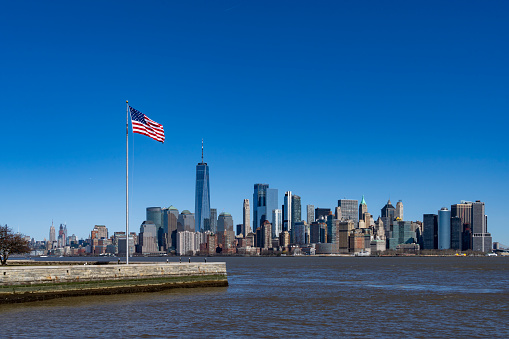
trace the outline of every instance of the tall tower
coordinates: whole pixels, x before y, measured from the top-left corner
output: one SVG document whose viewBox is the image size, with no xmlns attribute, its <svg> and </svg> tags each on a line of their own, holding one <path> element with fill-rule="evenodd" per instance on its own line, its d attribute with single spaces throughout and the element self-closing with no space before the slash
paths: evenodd
<svg viewBox="0 0 509 339">
<path fill-rule="evenodd" d="M 273 211 L 273 218 L 272 237 L 274 238 L 279 237 L 281 232 L 283 231 L 282 226 L 282 210 L 280 209 L 276 209 L 274 210 Z"/>
<path fill-rule="evenodd" d="M 243 220 L 242 233 L 245 238 L 247 234 L 251 233 L 250 218 L 250 208 L 249 199 L 244 199 L 243 208 Z"/>
<path fill-rule="evenodd" d="M 392 232 L 392 228 L 393 222 L 395 218 L 395 212 L 396 210 L 389 199 L 387 203 L 381 210 L 381 217 L 384 224 L 385 229 L 386 233 Z"/>
<path fill-rule="evenodd" d="M 268 220 L 271 224 L 273 221 L 273 215 L 272 211 L 277 209 L 278 203 L 278 189 L 270 189 L 268 184 L 263 184 L 259 183 L 254 185 L 254 191 L 252 203 L 253 207 L 253 232 L 256 232 L 257 228 L 262 226 L 264 220 Z"/>
<path fill-rule="evenodd" d="M 202 154 L 201 163 L 198 163 L 196 167 L 196 179 L 195 202 L 195 229 L 198 233 L 204 229 L 204 219 L 208 219 L 210 223 L 210 198 L 209 175 L 209 168 L 207 164 L 203 160 L 203 138 L 202 140 Z"/>
<path fill-rule="evenodd" d="M 300 222 L 302 218 L 301 211 L 301 200 L 300 196 L 296 195 L 292 195 L 292 209 L 291 207 L 292 213 L 291 211 L 292 217 L 292 230 L 294 227 L 296 222 Z"/>
<path fill-rule="evenodd" d="M 285 192 L 285 193 L 283 209 L 283 231 L 287 231 L 289 232 L 291 231 L 292 223 L 292 192 L 290 191 Z"/>
<path fill-rule="evenodd" d="M 401 200 L 399 200 L 396 205 L 395 218 L 399 218 L 400 220 L 404 220 L 403 208 L 403 204 Z"/>
<path fill-rule="evenodd" d="M 445 206 L 438 211 L 438 249 L 450 249 L 451 241 L 451 212 Z"/>
<path fill-rule="evenodd" d="M 315 220 L 315 216 L 314 205 L 307 205 L 307 221 L 308 225 L 311 225 Z"/>
<path fill-rule="evenodd" d="M 359 220 L 363 220 L 364 218 L 364 213 L 366 213 L 368 212 L 368 208 L 363 195 L 362 198 L 362 199 L 359 205 Z"/>
<path fill-rule="evenodd" d="M 52 223 L 52 224 L 50 228 L 49 239 L 49 240 L 52 244 L 55 240 L 56 241 L 55 233 L 55 229 L 53 224 L 53 220 Z"/>
</svg>

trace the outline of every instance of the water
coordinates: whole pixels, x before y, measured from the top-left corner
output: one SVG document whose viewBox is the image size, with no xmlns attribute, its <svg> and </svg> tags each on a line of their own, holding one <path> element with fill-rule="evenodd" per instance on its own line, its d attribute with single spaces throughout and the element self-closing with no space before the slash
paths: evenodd
<svg viewBox="0 0 509 339">
<path fill-rule="evenodd" d="M 438 338 L 467 336 L 509 338 L 509 258 L 461 257 L 428 258 L 414 257 L 361 258 L 347 257 L 265 257 L 235 258 L 208 258 L 207 261 L 227 261 L 230 287 L 224 288 L 182 289 L 153 293 L 105 296 L 78 297 L 12 305 L 0 305 L 0 337 L 52 337 L 56 336 L 92 338 L 101 337 L 234 337 L 245 336 L 268 337 L 390 337 Z M 202 257 L 191 261 L 203 261 Z"/>
</svg>

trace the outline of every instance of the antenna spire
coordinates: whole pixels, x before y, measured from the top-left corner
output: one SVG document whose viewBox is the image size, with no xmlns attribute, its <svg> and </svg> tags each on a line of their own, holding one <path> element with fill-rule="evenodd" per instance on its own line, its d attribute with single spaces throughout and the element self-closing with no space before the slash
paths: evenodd
<svg viewBox="0 0 509 339">
<path fill-rule="evenodd" d="M 203 160 L 203 137 L 202 139 L 202 157 L 201 155 L 202 161 L 200 162 L 204 163 Z"/>
</svg>

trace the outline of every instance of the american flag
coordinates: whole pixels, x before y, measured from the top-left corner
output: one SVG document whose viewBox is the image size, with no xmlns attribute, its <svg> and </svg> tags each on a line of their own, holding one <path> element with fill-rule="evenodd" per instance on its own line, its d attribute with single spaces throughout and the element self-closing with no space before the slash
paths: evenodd
<svg viewBox="0 0 509 339">
<path fill-rule="evenodd" d="M 137 110 L 129 106 L 131 118 L 133 132 L 145 135 L 157 141 L 164 142 L 165 139 L 163 125 L 160 124 L 150 119 L 145 115 Z"/>
</svg>

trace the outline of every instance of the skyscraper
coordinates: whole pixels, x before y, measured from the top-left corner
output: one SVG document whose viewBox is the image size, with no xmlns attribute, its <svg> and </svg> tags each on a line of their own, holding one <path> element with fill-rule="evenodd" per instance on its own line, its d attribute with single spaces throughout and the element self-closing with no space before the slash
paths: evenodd
<svg viewBox="0 0 509 339">
<path fill-rule="evenodd" d="M 301 211 L 301 200 L 300 196 L 296 195 L 292 195 L 292 228 L 294 227 L 296 222 L 300 222 L 302 218 Z"/>
<path fill-rule="evenodd" d="M 203 160 L 203 138 L 202 140 L 202 154 L 201 163 L 198 163 L 196 167 L 196 180 L 195 203 L 195 230 L 198 232 L 203 231 L 204 227 L 204 219 L 211 220 L 210 211 L 210 198 L 209 175 L 209 168 L 207 164 Z"/>
<path fill-rule="evenodd" d="M 396 209 L 394 207 L 391 203 L 390 198 L 387 203 L 381 210 L 381 217 L 384 224 L 385 230 L 389 237 L 393 237 L 391 235 L 393 222 L 395 218 L 395 213 Z"/>
<path fill-rule="evenodd" d="M 310 225 L 315 221 L 314 205 L 307 205 L 307 224 Z"/>
<path fill-rule="evenodd" d="M 492 250 L 492 239 L 491 234 L 487 232 L 487 217 L 485 214 L 485 203 L 478 200 L 476 202 L 472 202 L 472 249 L 475 251 L 487 252 Z"/>
<path fill-rule="evenodd" d="M 335 217 L 336 219 L 341 221 L 342 220 L 342 216 L 341 207 L 339 207 L 339 206 L 335 208 Z"/>
<path fill-rule="evenodd" d="M 291 231 L 292 223 L 292 193 L 291 191 L 287 191 L 286 193 L 285 191 L 284 203 L 282 207 L 283 217 L 283 230 L 286 231 Z"/>
<path fill-rule="evenodd" d="M 273 218 L 272 237 L 274 238 L 279 237 L 280 233 L 283 231 L 282 224 L 282 210 L 280 209 L 276 209 L 274 210 L 273 211 Z"/>
<path fill-rule="evenodd" d="M 162 218 L 163 220 L 163 215 L 161 207 L 149 207 L 147 208 L 146 209 L 146 221 L 151 221 L 156 227 L 156 237 L 158 244 L 158 248 L 162 247 L 163 246 L 164 248 L 164 236 L 163 225 Z"/>
<path fill-rule="evenodd" d="M 254 184 L 254 191 L 252 205 L 253 203 L 253 232 L 262 225 L 264 220 L 268 220 L 272 224 L 272 211 L 278 208 L 278 189 L 270 189 L 268 184 L 259 184 Z"/>
<path fill-rule="evenodd" d="M 217 214 L 217 209 L 213 208 L 211 208 L 210 211 L 210 230 L 212 233 L 216 233 L 217 231 L 217 219 L 218 221 Z"/>
<path fill-rule="evenodd" d="M 396 205 L 395 216 L 395 218 L 399 218 L 400 220 L 404 220 L 403 208 L 403 204 L 401 200 L 399 200 Z"/>
<path fill-rule="evenodd" d="M 223 212 L 219 215 L 217 225 L 217 232 L 221 233 L 222 232 L 228 231 L 232 232 L 234 231 L 233 226 L 233 220 L 231 214 Z"/>
<path fill-rule="evenodd" d="M 364 218 L 364 213 L 366 213 L 368 212 L 368 208 L 363 195 L 362 198 L 362 199 L 359 205 L 359 220 L 363 220 Z"/>
<path fill-rule="evenodd" d="M 50 228 L 49 239 L 49 240 L 52 244 L 55 240 L 56 242 L 55 229 L 53 225 L 53 221 L 52 220 L 52 224 Z"/>
<path fill-rule="evenodd" d="M 451 241 L 451 212 L 445 206 L 438 211 L 438 249 L 450 249 Z"/>
<path fill-rule="evenodd" d="M 343 220 L 353 220 L 355 225 L 357 225 L 359 220 L 358 205 L 358 200 L 343 199 L 339 199 L 341 200 L 338 200 L 338 206 L 341 207 L 342 216 Z"/>
<path fill-rule="evenodd" d="M 177 222 L 177 232 L 185 231 L 189 231 L 191 232 L 195 231 L 195 217 L 193 213 L 192 213 L 188 210 L 183 210 L 179 216 Z"/>
<path fill-rule="evenodd" d="M 243 216 L 242 233 L 245 238 L 247 234 L 251 233 L 250 218 L 250 208 L 249 199 L 244 199 L 243 208 Z"/>
<path fill-rule="evenodd" d="M 423 245 L 424 249 L 438 249 L 438 214 L 423 214 Z"/>
<path fill-rule="evenodd" d="M 460 217 L 462 224 L 462 250 L 466 250 L 471 249 L 475 251 L 487 252 L 491 250 L 492 242 L 491 234 L 487 232 L 487 217 L 485 214 L 485 203 L 478 200 L 475 202 L 463 201 L 459 204 L 455 204 L 451 206 L 451 217 Z"/>
<path fill-rule="evenodd" d="M 451 225 L 451 249 L 460 250 L 462 250 L 462 223 L 461 218 L 457 217 L 458 216 L 453 216 L 450 221 Z"/>
<path fill-rule="evenodd" d="M 162 210 L 163 218 L 163 232 L 166 237 L 166 249 L 172 248 L 176 248 L 176 243 L 177 223 L 179 215 L 179 210 L 172 205 L 169 207 Z"/>
</svg>

